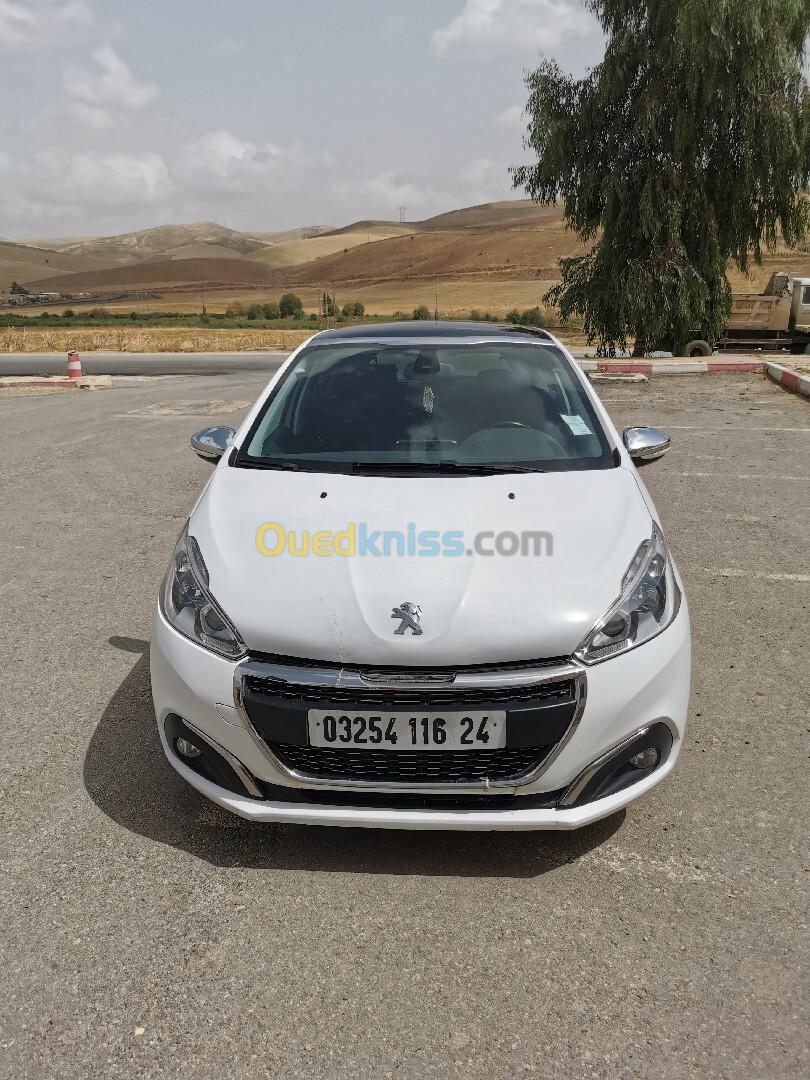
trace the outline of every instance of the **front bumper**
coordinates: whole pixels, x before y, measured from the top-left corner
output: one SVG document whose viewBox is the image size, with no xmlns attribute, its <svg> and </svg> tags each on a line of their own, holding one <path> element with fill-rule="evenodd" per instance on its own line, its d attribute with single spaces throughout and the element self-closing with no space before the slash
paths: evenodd
<svg viewBox="0 0 810 1080">
<path fill-rule="evenodd" d="M 657 785 L 675 766 L 685 730 L 689 693 L 691 656 L 688 611 L 684 602 L 674 623 L 658 637 L 631 652 L 585 670 L 588 695 L 574 730 L 533 781 L 511 788 L 509 799 L 480 795 L 462 808 L 441 806 L 441 797 L 424 805 L 402 805 L 380 793 L 375 805 L 351 805 L 348 784 L 329 803 L 329 784 L 300 782 L 283 770 L 257 739 L 242 710 L 236 708 L 233 693 L 235 664 L 208 653 L 176 632 L 157 610 L 151 649 L 152 688 L 160 737 L 170 763 L 193 787 L 224 808 L 250 820 L 359 827 L 452 830 L 561 830 L 578 828 L 610 815 Z M 561 806 L 561 797 L 594 762 L 635 734 L 654 725 L 666 726 L 673 743 L 662 765 L 624 789 L 576 806 Z M 166 724 L 170 717 L 182 717 L 195 732 L 254 777 L 253 793 L 237 794 L 201 775 L 181 760 L 167 739 Z"/>
</svg>

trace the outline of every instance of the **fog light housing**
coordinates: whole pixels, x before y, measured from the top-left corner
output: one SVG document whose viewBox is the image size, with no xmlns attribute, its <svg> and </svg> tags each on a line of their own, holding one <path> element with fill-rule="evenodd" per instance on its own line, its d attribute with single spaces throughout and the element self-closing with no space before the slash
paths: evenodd
<svg viewBox="0 0 810 1080">
<path fill-rule="evenodd" d="M 192 742 L 182 737 L 178 737 L 175 741 L 175 748 L 180 756 L 187 758 L 196 758 L 201 756 L 202 751 Z"/>
<path fill-rule="evenodd" d="M 668 725 L 660 721 L 638 731 L 594 761 L 580 774 L 564 793 L 558 805 L 562 808 L 579 806 L 619 792 L 649 777 L 666 762 L 673 745 L 673 734 Z"/>
<path fill-rule="evenodd" d="M 657 747 L 649 747 L 632 756 L 629 760 L 629 764 L 636 769 L 653 769 L 658 765 L 660 758 L 660 752 Z"/>
</svg>

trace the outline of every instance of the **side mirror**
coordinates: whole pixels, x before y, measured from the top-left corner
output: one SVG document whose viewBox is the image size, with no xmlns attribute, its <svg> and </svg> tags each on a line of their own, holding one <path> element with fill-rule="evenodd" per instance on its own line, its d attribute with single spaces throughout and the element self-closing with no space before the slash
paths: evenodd
<svg viewBox="0 0 810 1080">
<path fill-rule="evenodd" d="M 200 430 L 191 437 L 191 447 L 200 458 L 208 462 L 215 463 L 220 459 L 229 447 L 235 434 L 235 429 L 228 427 L 218 426 Z"/>
<path fill-rule="evenodd" d="M 624 430 L 623 435 L 624 444 L 633 461 L 638 465 L 660 458 L 668 451 L 671 445 L 671 440 L 669 436 L 659 429 L 646 427 L 632 427 Z"/>
</svg>

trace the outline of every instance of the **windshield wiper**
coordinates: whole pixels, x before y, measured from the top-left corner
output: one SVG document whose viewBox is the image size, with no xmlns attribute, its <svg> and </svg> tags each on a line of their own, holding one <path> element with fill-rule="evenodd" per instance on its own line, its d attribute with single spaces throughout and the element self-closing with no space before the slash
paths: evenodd
<svg viewBox="0 0 810 1080">
<path fill-rule="evenodd" d="M 445 460 L 435 462 L 354 462 L 351 466 L 352 472 L 371 472 L 386 473 L 397 472 L 458 475 L 490 475 L 520 473 L 539 473 L 545 470 L 521 466 L 468 463 Z"/>
<path fill-rule="evenodd" d="M 298 471 L 302 468 L 298 463 L 289 461 L 281 461 L 270 459 L 264 459 L 246 460 L 242 458 L 237 458 L 235 462 L 235 466 L 252 469 L 269 470 Z"/>
</svg>

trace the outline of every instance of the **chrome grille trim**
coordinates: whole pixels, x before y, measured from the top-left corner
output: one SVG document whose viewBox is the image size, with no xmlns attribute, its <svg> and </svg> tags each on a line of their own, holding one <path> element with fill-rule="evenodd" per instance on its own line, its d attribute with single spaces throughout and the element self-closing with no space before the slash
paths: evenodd
<svg viewBox="0 0 810 1080">
<path fill-rule="evenodd" d="M 548 665 L 536 664 L 523 668 L 491 666 L 487 668 L 421 672 L 417 669 L 365 670 L 361 667 L 319 667 L 310 663 L 297 666 L 286 661 L 275 663 L 247 658 L 235 667 L 233 690 L 234 703 L 248 732 L 263 755 L 289 786 L 304 789 L 354 790 L 424 794 L 514 794 L 537 781 L 556 759 L 573 736 L 584 711 L 587 693 L 587 677 L 584 667 L 570 661 Z M 319 690 L 328 692 L 329 688 L 352 689 L 426 690 L 433 693 L 452 692 L 467 689 L 505 689 L 573 681 L 576 705 L 572 721 L 562 737 L 542 759 L 537 768 L 516 779 L 447 784 L 382 782 L 317 778 L 294 770 L 278 758 L 253 726 L 244 705 L 244 683 L 247 678 L 283 685 L 287 688 L 301 687 L 304 693 Z"/>
</svg>

